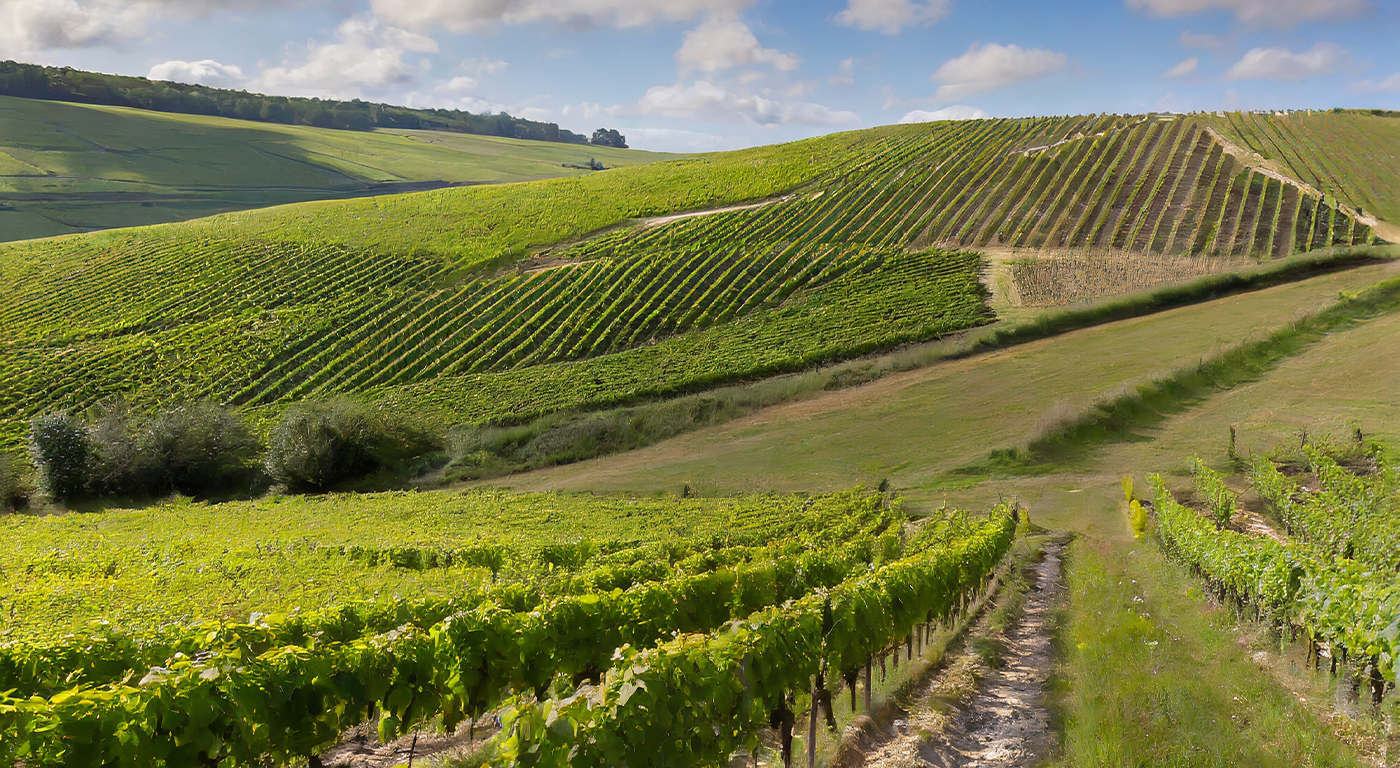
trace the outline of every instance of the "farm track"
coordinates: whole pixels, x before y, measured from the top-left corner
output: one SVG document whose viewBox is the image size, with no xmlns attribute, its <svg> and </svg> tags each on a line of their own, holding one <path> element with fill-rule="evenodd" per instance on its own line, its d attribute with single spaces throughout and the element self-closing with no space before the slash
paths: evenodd
<svg viewBox="0 0 1400 768">
<path fill-rule="evenodd" d="M 1062 570 L 1064 545 L 1058 542 L 1046 545 L 1043 559 L 1033 567 L 1037 578 L 1015 625 L 1005 633 L 1003 667 L 988 671 L 974 692 L 948 713 L 930 712 L 944 682 L 936 675 L 919 694 L 920 700 L 904 718 L 895 720 L 892 738 L 865 758 L 864 768 L 1029 768 L 1040 764 L 1054 753 L 1057 741 L 1046 702 L 1046 685 L 1053 662 L 1051 612 L 1064 587 Z M 954 661 L 948 668 L 957 670 L 960 662 Z"/>
<path fill-rule="evenodd" d="M 684 220 L 722 213 L 758 209 L 791 199 L 790 195 L 784 197 L 747 204 L 735 205 L 648 218 L 640 221 L 638 226 L 649 227 L 660 226 Z"/>
</svg>

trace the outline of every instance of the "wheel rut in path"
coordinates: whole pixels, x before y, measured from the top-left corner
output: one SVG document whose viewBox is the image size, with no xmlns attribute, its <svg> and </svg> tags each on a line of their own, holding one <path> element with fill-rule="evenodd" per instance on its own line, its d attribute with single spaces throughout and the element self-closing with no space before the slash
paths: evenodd
<svg viewBox="0 0 1400 768">
<path fill-rule="evenodd" d="M 1047 706 L 1046 684 L 1053 662 L 1050 613 L 1057 597 L 1063 592 L 1062 560 L 1064 543 L 1047 543 L 1042 560 L 1033 566 L 1036 581 L 1026 598 L 1021 617 L 1004 635 L 1003 666 L 988 672 L 971 696 L 946 715 L 921 717 L 917 705 L 905 720 L 895 722 L 895 738 L 865 760 L 866 768 L 906 768 L 914 766 L 934 766 L 938 768 L 1027 768 L 1041 764 L 1053 754 L 1057 742 Z M 930 693 L 940 685 L 937 679 L 930 681 Z M 929 729 L 930 721 L 940 722 L 941 728 Z"/>
</svg>

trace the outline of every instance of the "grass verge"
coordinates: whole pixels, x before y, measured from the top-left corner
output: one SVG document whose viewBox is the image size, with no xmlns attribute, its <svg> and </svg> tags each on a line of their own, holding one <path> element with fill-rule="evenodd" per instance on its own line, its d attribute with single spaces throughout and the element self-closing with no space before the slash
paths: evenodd
<svg viewBox="0 0 1400 768">
<path fill-rule="evenodd" d="M 1344 293 L 1337 303 L 1317 313 L 1302 318 L 1263 339 L 1245 343 L 1104 402 L 1049 427 L 1022 446 L 993 450 L 985 459 L 953 471 L 953 477 L 976 478 L 1022 474 L 1042 474 L 1071 469 L 1091 455 L 1094 448 L 1106 442 L 1135 439 L 1137 431 L 1160 423 L 1172 414 L 1181 412 L 1207 396 L 1258 378 L 1281 362 L 1336 331 L 1341 331 L 1400 308 L 1400 280 L 1392 279 L 1375 285 L 1357 294 Z"/>
<path fill-rule="evenodd" d="M 1129 540 L 1105 542 L 1081 537 L 1070 547 L 1067 563 L 1069 605 L 1061 641 L 1065 661 L 1060 696 L 1064 752 L 1059 765 L 1086 768 L 1130 766 L 1254 766 L 1259 768 L 1364 765 L 1316 717 L 1251 662 L 1228 611 L 1210 608 L 1188 576 L 1148 544 Z"/>
</svg>

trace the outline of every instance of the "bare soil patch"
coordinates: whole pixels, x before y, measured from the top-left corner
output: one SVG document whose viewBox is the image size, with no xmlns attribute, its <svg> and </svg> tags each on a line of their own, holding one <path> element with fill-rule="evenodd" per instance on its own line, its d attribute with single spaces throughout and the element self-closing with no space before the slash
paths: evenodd
<svg viewBox="0 0 1400 768">
<path fill-rule="evenodd" d="M 441 759 L 468 755 L 497 732 L 493 718 L 487 717 L 485 727 L 472 728 L 465 722 L 454 733 L 446 734 L 425 730 L 410 734 L 387 744 L 378 741 L 375 723 L 371 722 L 357 727 L 344 734 L 340 743 L 311 763 L 311 768 L 387 768 L 405 765 L 412 759 L 414 765 L 430 766 L 438 764 Z"/>
</svg>

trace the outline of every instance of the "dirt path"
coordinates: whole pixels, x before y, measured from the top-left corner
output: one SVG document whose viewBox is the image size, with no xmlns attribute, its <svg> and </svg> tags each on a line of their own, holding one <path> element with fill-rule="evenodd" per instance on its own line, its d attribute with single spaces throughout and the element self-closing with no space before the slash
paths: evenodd
<svg viewBox="0 0 1400 768">
<path fill-rule="evenodd" d="M 654 217 L 644 219 L 639 223 L 644 227 L 654 227 L 682 220 L 721 213 L 761 208 L 781 202 L 792 199 L 794 195 L 788 195 L 779 198 L 766 200 L 753 203 L 727 206 L 718 208 L 708 209 Z"/>
<path fill-rule="evenodd" d="M 910 768 L 917 765 L 942 768 L 1020 768 L 1038 765 L 1051 755 L 1057 742 L 1045 701 L 1045 687 L 1052 664 L 1050 609 L 1063 589 L 1062 564 L 1063 543 L 1047 544 L 1044 559 L 1034 567 L 1036 582 L 1025 603 L 1021 618 L 1005 635 L 1004 665 L 987 673 L 973 695 L 947 716 L 932 718 L 943 722 L 941 729 L 928 729 L 929 719 L 914 711 L 905 722 L 896 724 L 896 738 L 865 761 L 866 768 Z M 930 685 L 930 692 L 936 696 L 940 683 L 936 678 Z"/>
</svg>

